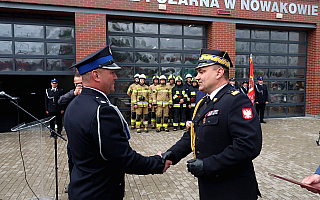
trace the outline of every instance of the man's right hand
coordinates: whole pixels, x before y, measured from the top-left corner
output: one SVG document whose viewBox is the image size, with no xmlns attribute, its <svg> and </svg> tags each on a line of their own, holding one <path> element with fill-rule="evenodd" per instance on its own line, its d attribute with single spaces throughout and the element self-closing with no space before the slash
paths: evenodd
<svg viewBox="0 0 320 200">
<path fill-rule="evenodd" d="M 46 112 L 47 116 L 49 113 L 47 110 Z"/>
<path fill-rule="evenodd" d="M 301 181 L 302 183 L 307 184 L 309 185 L 320 189 L 320 175 L 318 174 L 314 174 L 305 178 Z M 311 191 L 315 193 L 319 193 L 320 195 L 320 192 L 319 191 L 307 188 L 305 189 L 309 189 L 307 190 Z M 301 187 L 303 187 L 302 185 Z"/>
<path fill-rule="evenodd" d="M 74 95 L 77 96 L 77 95 L 81 94 L 82 90 L 82 87 L 79 87 L 77 86 L 74 91 Z"/>
</svg>

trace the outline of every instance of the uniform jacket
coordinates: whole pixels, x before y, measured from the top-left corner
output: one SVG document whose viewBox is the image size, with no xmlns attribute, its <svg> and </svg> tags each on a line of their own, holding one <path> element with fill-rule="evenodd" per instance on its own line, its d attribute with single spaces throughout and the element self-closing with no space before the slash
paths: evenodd
<svg viewBox="0 0 320 200">
<path fill-rule="evenodd" d="M 169 83 L 171 82 L 166 83 L 167 86 L 170 86 L 171 90 L 175 85 L 175 83 L 171 84 Z"/>
<path fill-rule="evenodd" d="M 59 97 L 58 104 L 65 107 L 77 96 L 75 95 L 74 94 L 74 89 L 71 90 L 65 94 Z"/>
<path fill-rule="evenodd" d="M 151 104 L 152 102 L 151 96 L 149 88 L 150 87 L 145 84 L 141 85 L 142 84 L 138 84 L 135 89 L 137 89 L 132 93 L 132 97 L 131 97 L 134 103 L 138 105 L 138 107 L 148 107 L 149 103 Z"/>
<path fill-rule="evenodd" d="M 246 88 L 242 86 L 240 88 L 240 92 L 241 92 L 247 95 L 248 93 L 248 88 Z"/>
<path fill-rule="evenodd" d="M 64 110 L 64 107 L 59 105 L 58 102 L 59 97 L 64 94 L 63 89 L 57 88 L 56 87 L 56 91 L 53 91 L 52 88 L 47 88 L 45 92 L 45 111 L 52 112 L 61 112 L 59 111 Z"/>
<path fill-rule="evenodd" d="M 269 101 L 268 98 L 268 90 L 266 85 L 265 84 L 259 85 L 261 84 L 256 84 L 255 87 L 255 102 L 264 103 L 267 101 Z"/>
<path fill-rule="evenodd" d="M 186 81 L 184 85 L 185 87 L 185 91 L 188 96 L 187 98 L 187 102 L 190 103 L 190 98 L 189 93 L 190 95 L 190 90 L 193 86 L 187 82 Z"/>
<path fill-rule="evenodd" d="M 198 178 L 200 198 L 202 200 L 234 200 L 232 199 L 246 200 L 257 199 L 259 192 L 252 160 L 260 154 L 262 143 L 262 136 L 260 123 L 256 112 L 247 96 L 232 88 L 228 83 L 217 94 L 209 103 L 204 111 L 200 112 L 205 101 L 202 101 L 193 120 L 196 135 L 195 146 L 196 158 L 203 159 L 204 168 L 206 175 Z M 172 147 L 169 150 L 173 151 L 175 158 L 173 163 L 176 163 L 191 152 L 190 128 L 179 141 Z"/>
<path fill-rule="evenodd" d="M 158 106 L 161 107 L 165 107 L 171 105 L 172 105 L 172 94 L 171 87 L 167 85 L 163 84 L 164 85 L 160 84 L 153 90 L 153 104 Z"/>
<path fill-rule="evenodd" d="M 156 88 L 159 84 L 155 85 L 156 84 L 151 84 L 149 87 L 150 93 L 151 95 L 150 97 L 153 101 L 153 94 Z"/>
<path fill-rule="evenodd" d="M 182 108 L 182 107 L 186 108 L 188 97 L 187 93 L 186 92 L 185 87 L 182 83 L 181 85 L 175 85 L 172 89 L 173 107 L 177 107 Z M 181 104 L 179 104 L 180 99 L 184 99 L 184 102 Z"/>
<path fill-rule="evenodd" d="M 194 108 L 196 104 L 196 95 L 199 89 L 199 87 L 197 86 L 191 86 L 189 87 L 188 96 L 190 100 L 188 102 L 191 106 L 192 107 Z"/>
<path fill-rule="evenodd" d="M 82 92 L 68 105 L 65 115 L 65 127 L 68 138 L 74 165 L 71 175 L 68 195 L 70 200 L 96 200 L 94 199 L 113 200 L 122 199 L 124 194 L 124 173 L 135 174 L 139 174 L 162 173 L 164 166 L 159 156 L 144 157 L 131 149 L 120 116 L 115 108 L 109 105 L 109 101 L 103 93 L 83 86 Z"/>
<path fill-rule="evenodd" d="M 136 83 L 132 83 L 129 87 L 127 91 L 127 95 L 131 98 L 131 104 L 135 104 L 137 102 L 134 102 L 133 98 L 132 100 L 132 95 L 136 90 L 136 89 L 139 84 L 135 82 Z"/>
</svg>

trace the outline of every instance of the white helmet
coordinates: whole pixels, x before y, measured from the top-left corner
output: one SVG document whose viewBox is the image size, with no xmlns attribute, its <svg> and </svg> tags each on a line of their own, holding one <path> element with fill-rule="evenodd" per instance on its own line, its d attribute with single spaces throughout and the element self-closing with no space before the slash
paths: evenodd
<svg viewBox="0 0 320 200">
<path fill-rule="evenodd" d="M 159 80 L 163 80 L 162 79 L 166 80 L 166 79 L 165 75 L 161 75 L 159 78 Z"/>
<path fill-rule="evenodd" d="M 139 77 L 139 79 L 146 79 L 146 76 L 144 74 L 140 74 Z"/>
<path fill-rule="evenodd" d="M 139 78 L 140 75 L 139 74 L 135 74 L 134 77 L 135 78 Z"/>
<path fill-rule="evenodd" d="M 192 78 L 192 75 L 190 74 L 188 74 L 184 77 L 187 79 L 188 78 Z"/>
</svg>

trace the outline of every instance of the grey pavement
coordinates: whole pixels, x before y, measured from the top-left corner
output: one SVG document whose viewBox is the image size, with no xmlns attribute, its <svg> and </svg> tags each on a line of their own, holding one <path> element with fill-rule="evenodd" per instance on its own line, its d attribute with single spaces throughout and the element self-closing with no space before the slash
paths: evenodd
<svg viewBox="0 0 320 200">
<path fill-rule="evenodd" d="M 320 129 L 320 119 L 308 117 L 300 117 L 298 118 L 288 118 L 266 119 L 267 123 L 262 125 L 263 135 L 263 146 L 261 154 L 254 161 L 257 178 L 262 195 L 262 199 L 286 199 L 290 200 L 301 199 L 319 199 L 320 196 L 291 183 L 269 176 L 268 173 L 272 173 L 292 179 L 300 181 L 305 177 L 314 173 L 320 162 L 319 156 L 320 150 L 320 146 L 316 145 Z M 199 199 L 197 181 L 187 170 L 186 165 L 186 161 L 192 158 L 191 153 L 189 156 L 170 168 L 164 175 L 126 175 L 126 195 L 124 199 L 130 200 L 151 199 Z M 40 137 L 40 128 L 33 128 L 27 130 L 21 131 L 20 138 L 23 156 L 27 175 L 27 179 L 32 189 L 39 198 L 46 196 L 55 197 L 54 141 L 47 130 L 42 132 L 44 136 Z M 19 149 L 19 135 L 16 131 L 15 132 L 0 133 L 0 200 L 15 199 L 28 199 L 36 197 L 28 187 L 24 177 L 24 172 Z M 165 151 L 172 145 L 182 136 L 183 132 L 179 131 L 162 132 L 158 133 L 152 130 L 147 133 L 137 133 L 132 130 L 132 138 L 130 141 L 132 148 L 143 155 L 153 155 L 160 151 Z M 67 194 L 62 191 L 68 184 L 69 180 L 66 147 L 67 143 L 58 138 L 58 165 L 59 199 L 68 199 Z M 42 137 L 42 142 L 43 152 L 41 155 L 40 141 Z M 43 173 L 43 191 L 41 182 Z M 43 167 L 41 167 L 41 159 L 43 162 Z"/>
</svg>

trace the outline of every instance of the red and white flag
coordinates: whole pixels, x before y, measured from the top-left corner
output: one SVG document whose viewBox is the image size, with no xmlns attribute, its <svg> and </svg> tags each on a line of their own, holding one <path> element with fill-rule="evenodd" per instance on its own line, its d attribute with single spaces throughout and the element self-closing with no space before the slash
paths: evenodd
<svg viewBox="0 0 320 200">
<path fill-rule="evenodd" d="M 254 83 L 254 76 L 253 69 L 252 54 L 250 54 L 249 62 L 250 64 L 250 68 L 249 81 L 249 85 L 248 96 L 251 101 L 253 104 L 254 105 L 255 96 Z"/>
</svg>

